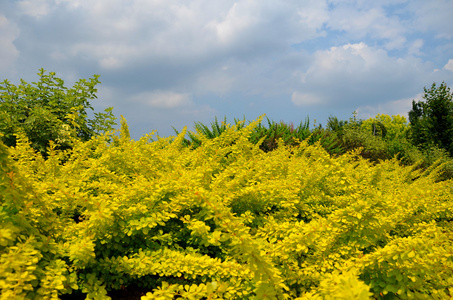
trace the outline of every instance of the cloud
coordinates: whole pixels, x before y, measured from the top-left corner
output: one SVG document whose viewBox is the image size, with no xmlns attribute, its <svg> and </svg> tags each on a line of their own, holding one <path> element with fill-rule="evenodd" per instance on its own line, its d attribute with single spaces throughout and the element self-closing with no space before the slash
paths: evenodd
<svg viewBox="0 0 453 300">
<path fill-rule="evenodd" d="M 246 1 L 234 3 L 227 1 L 220 1 L 215 4 L 204 1 L 177 1 L 173 5 L 160 1 L 132 1 L 126 7 L 118 1 L 97 1 L 93 8 L 92 2 L 80 0 L 77 6 L 69 7 L 70 2 L 62 1 L 58 11 L 59 15 L 65 15 L 69 25 L 75 20 L 83 20 L 80 25 L 75 25 L 68 28 L 66 37 L 74 37 L 72 42 L 64 42 L 65 37 L 49 46 L 53 49 L 41 55 L 50 55 L 49 60 L 67 63 L 73 60 L 84 61 L 87 67 L 96 68 L 95 73 L 100 73 L 108 80 L 132 89 L 147 84 L 150 89 L 171 89 L 182 90 L 190 88 L 197 93 L 213 93 L 219 95 L 240 90 L 248 93 L 263 94 L 271 90 L 275 92 L 291 80 L 296 67 L 301 64 L 295 61 L 289 66 L 286 61 L 291 58 L 291 45 L 321 35 L 317 31 L 326 17 L 325 6 L 316 1 L 308 1 L 310 5 L 289 3 L 285 4 L 265 3 L 258 1 Z M 283 80 L 275 78 L 278 74 L 288 78 Z M 31 32 L 28 36 L 33 40 L 37 34 Z M 57 10 L 48 18 L 56 18 Z M 276 58 L 269 60 L 269 56 Z M 88 35 L 83 36 L 82 31 Z"/>
<path fill-rule="evenodd" d="M 449 59 L 449 60 L 445 66 L 444 67 L 445 70 L 448 70 L 453 72 L 453 59 Z"/>
<path fill-rule="evenodd" d="M 323 103 L 323 101 L 320 96 L 319 96 L 312 94 L 305 93 L 293 92 L 291 96 L 291 100 L 294 105 L 299 106 L 307 106 L 318 105 Z"/>
<path fill-rule="evenodd" d="M 189 131 L 196 120 L 205 123 L 210 123 L 218 111 L 208 104 L 203 104 L 195 103 L 190 95 L 166 90 L 141 92 L 133 94 L 125 93 L 123 89 L 115 86 L 100 85 L 99 89 L 98 98 L 93 105 L 96 111 L 102 110 L 106 107 L 113 106 L 113 111 L 116 116 L 123 115 L 127 120 L 133 138 L 137 139 L 147 133 L 157 130 L 161 136 L 174 135 L 173 127 L 180 131 L 185 126 L 189 126 Z"/>
<path fill-rule="evenodd" d="M 266 54 L 285 49 L 294 43 L 298 43 L 323 35 L 317 31 L 321 28 L 323 23 L 326 18 L 325 11 L 326 5 L 324 1 L 312 1 L 312 0 L 300 2 L 296 1 L 281 2 L 250 0 L 234 3 L 229 9 L 226 15 L 223 17 L 211 20 L 208 24 L 207 28 L 212 28 L 216 35 L 219 46 L 230 51 L 235 54 L 239 54 L 248 58 L 249 53 L 253 52 L 254 55 Z"/>
<path fill-rule="evenodd" d="M 423 39 L 417 39 L 413 41 L 409 47 L 408 52 L 409 55 L 421 56 L 423 54 L 421 50 L 421 49 L 424 45 L 424 43 Z"/>
<path fill-rule="evenodd" d="M 419 59 L 412 57 L 401 58 L 389 56 L 385 50 L 368 46 L 365 42 L 364 43 L 350 44 L 318 51 L 313 55 L 313 62 L 310 67 L 301 77 L 299 91 L 317 96 L 333 107 L 340 107 L 346 105 L 359 106 L 368 103 L 387 101 L 403 96 L 408 93 L 414 94 L 413 85 L 422 84 L 423 76 L 433 71 Z"/>
<path fill-rule="evenodd" d="M 417 93 L 414 97 L 395 100 L 372 105 L 361 106 L 356 109 L 357 113 L 357 117 L 361 119 L 366 119 L 374 117 L 378 114 L 396 115 L 405 116 L 408 120 L 408 113 L 412 108 L 412 100 L 419 101 L 422 99 L 422 93 Z"/>
<path fill-rule="evenodd" d="M 38 18 L 42 17 L 48 14 L 50 10 L 49 0 L 21 0 L 23 1 L 18 1 L 18 7 L 23 14 Z"/>
<path fill-rule="evenodd" d="M 250 10 L 241 8 L 242 5 L 235 2 L 228 12 L 226 16 L 222 21 L 218 22 L 214 21 L 210 24 L 215 31 L 218 39 L 223 45 L 231 44 L 234 39 L 241 33 L 254 25 L 258 22 L 258 18 L 252 14 L 250 14 Z M 246 1 L 247 4 L 251 2 Z"/>
<path fill-rule="evenodd" d="M 154 91 L 150 92 L 146 92 L 135 95 L 132 96 L 130 100 L 134 102 L 140 102 L 154 108 L 165 109 L 171 109 L 190 106 L 193 105 L 191 98 L 188 94 L 177 93 L 170 91 Z"/>
<path fill-rule="evenodd" d="M 324 34 L 322 31 L 324 25 L 330 18 L 328 11 L 327 1 L 311 0 L 305 2 L 297 11 L 297 14 L 300 18 L 300 23 L 309 28 L 313 34 L 318 32 Z"/>
<path fill-rule="evenodd" d="M 198 76 L 196 83 L 194 83 L 195 90 L 200 94 L 212 93 L 218 95 L 224 95 L 230 91 L 234 89 L 234 85 L 236 81 L 233 74 L 231 74 L 231 68 L 226 64 L 222 66 L 217 66 L 207 70 Z"/>
<path fill-rule="evenodd" d="M 453 13 L 453 2 L 449 0 L 433 0 L 429 1 L 419 0 L 417 1 L 409 1 L 408 4 L 409 8 L 414 15 L 411 25 L 412 30 L 417 30 L 434 34 L 435 37 L 441 39 L 453 39 L 453 23 L 451 20 Z"/>
<path fill-rule="evenodd" d="M 6 70 L 14 66 L 14 64 L 20 53 L 16 47 L 13 42 L 19 34 L 19 29 L 7 19 L 4 15 L 0 14 L 0 70 Z M 1 75 L 6 75 L 5 73 Z"/>
<path fill-rule="evenodd" d="M 284 52 L 293 44 L 314 38 L 320 35 L 318 31 L 327 17 L 324 2 L 314 1 L 281 3 L 252 0 L 238 2 L 222 1 L 213 2 L 202 0 L 165 2 L 136 0 L 126 2 L 118 0 L 100 0 L 95 2 L 86 0 L 72 1 L 62 0 L 58 1 L 40 0 L 35 2 L 23 0 L 20 4 L 23 13 L 38 16 L 46 16 L 45 21 L 31 20 L 25 26 L 20 43 L 38 45 L 25 54 L 31 57 L 46 56 L 48 62 L 52 63 L 55 57 L 62 58 L 61 53 L 65 54 L 67 61 L 84 60 L 88 64 L 97 66 L 102 71 L 116 70 L 148 66 L 152 68 L 157 64 L 177 65 L 188 68 L 210 68 L 214 64 L 231 59 L 248 60 Z M 42 32 L 47 32 L 43 40 Z"/>
<path fill-rule="evenodd" d="M 386 11 L 380 1 L 365 7 L 359 5 L 354 1 L 350 1 L 354 3 L 353 7 L 349 2 L 337 2 L 330 11 L 330 17 L 327 22 L 327 27 L 333 30 L 341 32 L 350 40 L 358 40 L 371 39 L 384 45 L 386 49 L 392 49 L 404 47 L 406 41 L 405 34 L 407 31 L 400 19 Z"/>
<path fill-rule="evenodd" d="M 301 70 L 305 69 L 309 66 L 311 57 L 307 53 L 290 51 L 282 51 L 279 56 L 272 59 L 268 57 L 257 57 L 250 61 L 246 60 L 230 58 L 220 62 L 197 73 L 197 80 L 192 83 L 198 95 L 202 95 L 212 93 L 219 96 L 224 96 L 230 93 L 242 93 L 251 97 L 257 95 L 268 98 L 285 94 L 285 96 L 292 93 L 295 85 L 297 86 Z"/>
</svg>

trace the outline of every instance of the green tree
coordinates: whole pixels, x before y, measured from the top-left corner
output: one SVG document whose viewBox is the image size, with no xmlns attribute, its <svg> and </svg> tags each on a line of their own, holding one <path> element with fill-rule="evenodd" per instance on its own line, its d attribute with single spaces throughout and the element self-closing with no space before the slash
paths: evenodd
<svg viewBox="0 0 453 300">
<path fill-rule="evenodd" d="M 54 72 L 47 73 L 43 68 L 38 71 L 39 80 L 30 84 L 21 79 L 20 84 L 16 86 L 7 80 L 0 83 L 0 133 L 3 134 L 2 139 L 7 146 L 16 146 L 16 133 L 24 132 L 32 144 L 33 148 L 45 154 L 49 145 L 49 141 L 54 141 L 59 149 L 65 149 L 70 148 L 74 138 L 85 141 L 98 134 L 112 129 L 115 124 L 115 118 L 112 112 L 112 107 L 106 109 L 102 112 L 94 113 L 94 119 L 89 119 L 87 109 L 94 110 L 89 101 L 97 98 L 96 94 L 99 75 L 95 75 L 88 80 L 82 79 L 76 82 L 72 88 L 65 87 L 63 80 L 55 76 Z"/>
<path fill-rule="evenodd" d="M 444 81 L 438 88 L 434 82 L 430 89 L 424 88 L 424 93 L 423 98 L 425 101 L 412 102 L 412 109 L 409 113 L 409 118 L 411 129 L 410 134 L 412 142 L 416 145 L 426 149 L 433 146 L 437 146 L 446 150 L 453 156 L 453 95 Z"/>
</svg>

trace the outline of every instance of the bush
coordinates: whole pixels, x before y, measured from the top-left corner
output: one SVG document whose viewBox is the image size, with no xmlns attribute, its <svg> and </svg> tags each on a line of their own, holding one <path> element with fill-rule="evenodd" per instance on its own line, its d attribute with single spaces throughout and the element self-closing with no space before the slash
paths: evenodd
<svg viewBox="0 0 453 300">
<path fill-rule="evenodd" d="M 409 126 L 405 117 L 400 115 L 392 116 L 387 115 L 383 114 L 378 114 L 375 118 L 371 118 L 363 121 L 361 127 L 370 132 L 375 136 L 379 136 L 388 141 L 404 139 L 407 135 L 407 131 L 409 130 Z"/>
<path fill-rule="evenodd" d="M 191 299 L 293 299 L 315 297 L 348 297 L 353 300 L 383 297 L 406 299 L 446 299 L 452 296 L 453 271 L 451 225 L 453 205 L 450 181 L 437 182 L 439 169 L 433 168 L 424 171 L 402 166 L 395 158 L 374 164 L 352 152 L 333 158 L 318 143 L 310 146 L 306 140 L 295 146 L 281 144 L 275 149 L 266 153 L 248 139 L 258 125 L 259 120 L 243 128 L 229 127 L 217 138 L 210 139 L 199 136 L 202 142 L 195 150 L 182 144 L 186 130 L 176 137 L 158 138 L 150 143 L 151 135 L 132 142 L 124 128 L 121 138 L 113 139 L 111 134 L 102 135 L 87 142 L 76 142 L 69 155 L 51 147 L 47 161 L 33 152 L 23 136 L 18 139 L 16 148 L 0 147 L 0 199 L 1 203 L 0 252 L 0 298 L 54 298 L 78 289 L 92 299 L 105 299 L 119 290 L 136 286 L 148 293 L 142 299 L 171 299 L 180 297 Z"/>
<path fill-rule="evenodd" d="M 373 135 L 372 131 L 357 126 L 350 125 L 345 128 L 341 137 L 342 147 L 347 151 L 352 151 L 360 148 L 360 155 L 364 158 L 374 162 L 391 158 L 391 157 L 388 151 L 388 146 L 386 142 L 379 136 Z"/>
<path fill-rule="evenodd" d="M 295 127 L 293 123 L 287 124 L 282 121 L 278 123 L 267 118 L 267 127 L 261 123 L 251 132 L 249 139 L 252 143 L 259 144 L 259 148 L 265 152 L 274 151 L 279 145 L 281 140 L 284 145 L 289 145 L 294 146 L 300 144 L 301 141 L 308 140 L 310 145 L 319 141 L 322 146 L 332 155 L 336 155 L 345 152 L 340 146 L 337 138 L 337 134 L 321 128 L 316 128 L 310 131 L 308 118 Z M 183 139 L 183 145 L 195 148 L 199 147 L 204 139 L 211 139 L 216 138 L 232 126 L 227 121 L 225 117 L 223 122 L 219 123 L 216 116 L 215 121 L 211 122 L 210 126 L 204 124 L 200 122 L 195 123 L 196 132 L 187 132 L 188 138 Z M 246 127 L 245 120 L 234 119 L 234 126 L 239 130 Z M 173 128 L 176 134 L 180 132 Z"/>
<path fill-rule="evenodd" d="M 72 88 L 65 87 L 63 80 L 55 76 L 51 71 L 48 75 L 44 69 L 39 69 L 39 82 L 28 83 L 23 80 L 16 86 L 5 79 L 0 85 L 0 131 L 3 135 L 2 140 L 6 145 L 12 147 L 16 145 L 16 134 L 24 132 L 32 144 L 32 148 L 46 155 L 50 140 L 54 142 L 58 149 L 67 149 L 71 147 L 74 138 L 86 141 L 98 134 L 112 129 L 115 119 L 112 113 L 112 108 L 107 108 L 103 113 L 94 113 L 94 119 L 88 119 L 87 109 L 93 110 L 90 101 L 96 99 L 96 86 L 99 82 L 97 74 L 88 80 L 82 79 L 75 83 Z"/>
<path fill-rule="evenodd" d="M 296 145 L 310 136 L 309 121 L 308 117 L 303 123 L 302 120 L 296 128 L 293 123 L 287 124 L 283 122 L 278 123 L 267 118 L 268 127 L 264 126 L 260 122 L 258 125 L 253 131 L 250 138 L 251 142 L 255 144 L 260 143 L 260 147 L 263 151 L 267 152 L 275 150 L 278 147 L 280 139 L 286 145 Z"/>
</svg>

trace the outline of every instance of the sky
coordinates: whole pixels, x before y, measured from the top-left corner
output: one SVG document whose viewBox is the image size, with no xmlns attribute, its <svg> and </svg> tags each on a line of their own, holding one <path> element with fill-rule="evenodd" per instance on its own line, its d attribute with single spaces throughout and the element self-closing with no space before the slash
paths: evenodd
<svg viewBox="0 0 453 300">
<path fill-rule="evenodd" d="M 79 79 L 100 75 L 97 98 L 92 104 L 96 112 L 112 106 L 115 116 L 123 115 L 127 120 L 132 137 L 136 139 L 157 129 L 159 136 L 174 135 L 173 127 L 180 131 L 185 126 L 192 130 L 194 122 L 211 123 L 215 117 L 233 123 L 235 118 L 251 121 L 264 114 L 271 120 L 298 123 L 309 117 L 311 125 L 325 124 L 330 115 L 346 121 L 356 110 L 358 118 L 367 119 L 378 114 L 405 115 L 410 111 L 412 100 L 422 100 L 423 88 L 444 82 L 453 89 L 453 0 L 288 0 L 284 1 L 258 0 L 229 1 L 224 0 L 1 0 L 0 5 L 0 81 L 7 79 L 17 85 L 21 78 L 28 82 L 37 81 L 39 68 L 53 72 L 69 86 Z"/>
</svg>

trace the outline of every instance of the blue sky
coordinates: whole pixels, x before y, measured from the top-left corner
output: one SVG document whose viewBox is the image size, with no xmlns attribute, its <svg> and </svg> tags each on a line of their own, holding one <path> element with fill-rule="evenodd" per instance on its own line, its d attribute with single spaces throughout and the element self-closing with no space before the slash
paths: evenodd
<svg viewBox="0 0 453 300">
<path fill-rule="evenodd" d="M 101 75 L 98 96 L 93 105 L 97 111 L 113 105 L 115 116 L 123 115 L 127 120 L 133 137 L 137 138 L 154 130 L 164 136 L 173 134 L 172 126 L 179 130 L 186 126 L 190 129 L 195 122 L 210 123 L 216 116 L 222 119 L 245 118 L 250 121 L 265 113 L 272 120 L 298 123 L 306 118 L 325 124 L 329 114 L 347 120 L 357 110 L 359 118 L 369 118 L 379 113 L 407 115 L 413 99 L 420 100 L 424 88 L 443 81 L 453 87 L 453 0 L 375 0 L 299 0 L 295 1 L 246 0 L 242 1 L 212 0 L 8 0 L 0 2 L 0 77 L 18 84 L 20 77 L 30 82 L 36 80 L 39 68 L 54 72 L 69 85 L 81 78 L 88 78 L 95 74 Z"/>
</svg>

